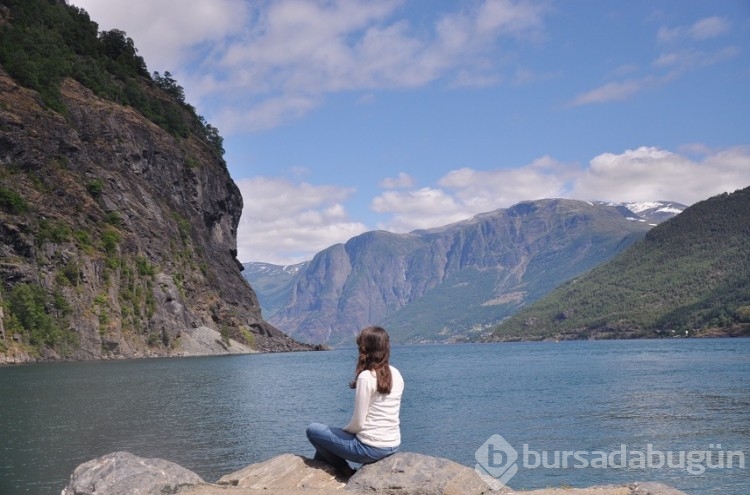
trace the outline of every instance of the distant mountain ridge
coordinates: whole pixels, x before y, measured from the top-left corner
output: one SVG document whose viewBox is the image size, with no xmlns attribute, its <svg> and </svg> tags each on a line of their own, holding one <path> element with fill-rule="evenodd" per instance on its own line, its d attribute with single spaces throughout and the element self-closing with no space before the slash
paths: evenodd
<svg viewBox="0 0 750 495">
<path fill-rule="evenodd" d="M 309 262 L 296 265 L 293 270 L 263 263 L 246 263 L 245 276 L 255 289 L 266 318 L 272 323 L 300 340 L 315 343 L 348 343 L 361 327 L 377 323 L 387 326 L 394 340 L 400 342 L 453 341 L 475 335 L 513 313 L 522 306 L 542 297 L 559 284 L 596 266 L 643 237 L 652 225 L 685 206 L 670 202 L 654 202 L 647 205 L 598 203 L 560 199 L 521 202 L 510 208 L 479 214 L 469 219 L 445 226 L 402 234 L 379 231 L 368 232 L 321 251 Z"/>
<path fill-rule="evenodd" d="M 729 336 L 750 335 L 750 187 L 728 194 L 723 194 L 692 205 L 678 216 L 654 228 L 643 239 L 615 258 L 580 277 L 571 280 L 559 287 L 542 300 L 528 306 L 492 330 L 483 340 L 576 339 L 681 336 Z"/>
<path fill-rule="evenodd" d="M 252 286 L 256 293 L 262 311 L 266 317 L 275 313 L 288 302 L 293 285 L 299 272 L 305 268 L 309 262 L 283 266 L 260 262 L 243 263 L 243 275 L 245 279 L 252 282 Z"/>
<path fill-rule="evenodd" d="M 665 201 L 652 201 L 650 202 L 636 202 L 622 203 L 600 202 L 600 204 L 606 204 L 610 206 L 619 207 L 631 212 L 634 215 L 627 218 L 637 221 L 649 222 L 652 225 L 656 225 L 671 218 L 676 215 L 682 212 L 687 207 L 680 203 Z"/>
</svg>

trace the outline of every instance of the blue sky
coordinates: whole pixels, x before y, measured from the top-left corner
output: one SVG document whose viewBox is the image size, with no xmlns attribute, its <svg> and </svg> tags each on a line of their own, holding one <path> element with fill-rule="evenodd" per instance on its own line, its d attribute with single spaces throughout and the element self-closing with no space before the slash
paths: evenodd
<svg viewBox="0 0 750 495">
<path fill-rule="evenodd" d="M 382 229 L 400 232 L 443 225 L 525 200 L 552 197 L 615 201 L 673 200 L 687 204 L 750 185 L 750 4 L 747 0 L 620 1 L 616 0 L 192 0 L 69 0 L 87 11 L 101 29 L 122 29 L 132 38 L 151 71 L 169 71 L 186 90 L 187 99 L 224 135 L 228 169 L 242 192 L 245 204 L 238 234 L 239 260 L 288 264 L 310 259 L 316 252 L 367 230 Z"/>
</svg>

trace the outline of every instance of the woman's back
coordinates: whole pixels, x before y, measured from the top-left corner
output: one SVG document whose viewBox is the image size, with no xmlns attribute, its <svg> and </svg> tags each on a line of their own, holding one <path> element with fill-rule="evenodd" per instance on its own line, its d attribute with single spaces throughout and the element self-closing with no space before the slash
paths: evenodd
<svg viewBox="0 0 750 495">
<path fill-rule="evenodd" d="M 392 386 L 390 394 L 382 394 L 375 391 L 376 381 L 374 372 L 367 370 L 361 372 L 357 380 L 357 390 L 361 386 L 365 386 L 371 393 L 369 404 L 361 429 L 356 432 L 358 438 L 368 445 L 379 447 L 391 447 L 400 445 L 400 425 L 399 416 L 401 400 L 404 388 L 404 382 L 399 370 L 390 365 L 392 380 Z"/>
</svg>

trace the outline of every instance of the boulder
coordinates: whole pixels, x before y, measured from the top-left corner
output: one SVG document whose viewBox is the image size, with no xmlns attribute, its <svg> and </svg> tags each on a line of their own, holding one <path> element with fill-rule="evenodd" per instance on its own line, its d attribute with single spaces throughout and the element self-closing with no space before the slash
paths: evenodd
<svg viewBox="0 0 750 495">
<path fill-rule="evenodd" d="M 492 492 L 492 486 L 486 482 L 472 469 L 449 460 L 410 452 L 400 452 L 375 463 L 363 466 L 348 482 L 346 489 L 357 492 L 364 492 L 388 495 L 479 495 Z"/>
<path fill-rule="evenodd" d="M 283 454 L 224 476 L 215 483 L 206 483 L 196 474 L 174 463 L 160 459 L 145 459 L 126 452 L 115 452 L 82 464 L 76 468 L 62 495 L 153 495 L 166 493 L 187 495 L 453 495 L 687 495 L 682 492 L 666 485 L 651 482 L 620 485 L 605 485 L 582 488 L 549 488 L 525 491 L 514 491 L 501 485 L 495 480 L 482 478 L 472 469 L 449 460 L 410 452 L 398 453 L 376 463 L 361 467 L 349 480 L 342 479 L 326 464 L 297 455 Z"/>
<path fill-rule="evenodd" d="M 202 479 L 195 473 L 172 462 L 161 459 L 148 459 L 139 457 L 127 452 L 116 452 L 92 460 L 78 466 L 73 473 L 67 487 L 63 490 L 62 495 L 159 495 L 165 493 L 176 493 L 181 487 L 202 483 Z"/>
<path fill-rule="evenodd" d="M 282 454 L 264 462 L 250 465 L 236 472 L 224 476 L 217 481 L 218 485 L 226 485 L 267 490 L 276 489 L 307 488 L 325 490 L 338 490 L 346 486 L 346 480 L 337 477 L 334 469 L 325 463 L 290 454 Z"/>
</svg>

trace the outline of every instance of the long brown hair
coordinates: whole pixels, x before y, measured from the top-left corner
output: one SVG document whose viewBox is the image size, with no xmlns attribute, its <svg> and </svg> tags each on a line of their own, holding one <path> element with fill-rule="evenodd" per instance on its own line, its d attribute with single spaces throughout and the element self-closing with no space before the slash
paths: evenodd
<svg viewBox="0 0 750 495">
<path fill-rule="evenodd" d="M 376 373 L 377 385 L 377 392 L 384 394 L 390 394 L 392 387 L 392 379 L 389 361 L 390 351 L 389 336 L 384 328 L 376 326 L 371 326 L 363 329 L 358 335 L 356 339 L 359 352 L 355 374 L 355 379 L 349 384 L 352 389 L 356 388 L 356 378 L 363 370 L 372 370 Z"/>
</svg>

